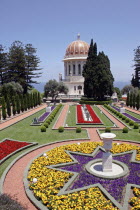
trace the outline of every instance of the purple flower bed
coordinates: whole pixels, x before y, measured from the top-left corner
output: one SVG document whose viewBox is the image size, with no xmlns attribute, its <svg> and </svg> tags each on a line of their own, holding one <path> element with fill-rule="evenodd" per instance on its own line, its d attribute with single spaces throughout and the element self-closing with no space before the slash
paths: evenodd
<svg viewBox="0 0 140 210">
<path fill-rule="evenodd" d="M 134 117 L 127 113 L 123 113 L 123 115 L 132 120 L 135 122 L 140 123 L 140 120 Z M 119 108 L 118 108 L 114 106 L 112 106 L 112 108 L 119 112 L 120 112 Z"/>
<path fill-rule="evenodd" d="M 39 122 L 44 122 L 44 121 L 48 116 L 50 113 L 50 112 L 46 112 L 42 114 L 38 119 Z M 52 106 L 51 109 L 51 113 L 53 111 L 55 107 L 56 106 Z"/>
<path fill-rule="evenodd" d="M 99 152 L 93 157 L 91 157 L 87 155 L 73 154 L 71 151 L 71 155 L 79 162 L 72 165 L 70 165 L 60 168 L 68 171 L 75 172 L 79 173 L 75 181 L 69 186 L 70 190 L 71 190 L 99 183 L 107 190 L 109 194 L 113 197 L 120 203 L 124 200 L 125 190 L 127 183 L 133 184 L 140 185 L 140 179 L 139 175 L 140 171 L 140 165 L 139 163 L 131 162 L 131 158 L 132 154 L 131 153 L 113 156 L 113 159 L 116 160 L 120 161 L 127 165 L 129 169 L 129 174 L 124 176 L 120 178 L 112 179 L 101 178 L 89 173 L 85 168 L 85 164 L 86 164 L 90 161 L 95 159 L 102 158 L 103 153 L 100 149 Z"/>
</svg>

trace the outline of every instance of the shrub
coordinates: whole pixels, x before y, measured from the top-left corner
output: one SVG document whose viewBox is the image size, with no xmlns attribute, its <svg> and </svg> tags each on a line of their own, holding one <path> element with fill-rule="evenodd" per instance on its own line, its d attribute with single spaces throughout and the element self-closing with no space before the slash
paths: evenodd
<svg viewBox="0 0 140 210">
<path fill-rule="evenodd" d="M 6 209 L 9 210 L 7 209 L 12 210 L 25 210 L 26 208 L 21 205 L 16 199 L 14 200 L 9 196 L 5 194 L 0 194 L 0 209 L 3 210 L 1 209 L 6 210 Z"/>
<path fill-rule="evenodd" d="M 120 112 L 119 114 L 119 118 L 122 118 L 123 116 Z"/>
<path fill-rule="evenodd" d="M 128 123 L 130 122 L 130 119 L 126 118 L 125 122 Z"/>
<path fill-rule="evenodd" d="M 123 128 L 123 133 L 128 133 L 128 128 L 126 127 Z"/>
<path fill-rule="evenodd" d="M 140 128 L 138 127 L 140 126 L 136 123 L 135 123 L 133 128 L 136 129 Z"/>
<path fill-rule="evenodd" d="M 81 127 L 77 127 L 76 129 L 76 133 L 80 133 L 81 131 Z"/>
<path fill-rule="evenodd" d="M 122 116 L 122 120 L 126 120 L 126 117 L 124 116 Z"/>
<path fill-rule="evenodd" d="M 110 127 L 106 127 L 108 128 L 105 128 L 105 132 L 108 133 L 109 132 L 110 133 L 111 132 L 111 128 Z"/>
<path fill-rule="evenodd" d="M 46 132 L 46 127 L 45 126 L 41 126 L 41 132 Z"/>
<path fill-rule="evenodd" d="M 48 119 L 47 118 L 46 123 L 50 124 L 52 122 Z"/>
<path fill-rule="evenodd" d="M 133 120 L 132 122 L 131 120 L 129 123 L 130 126 L 133 126 L 134 124 Z"/>
<path fill-rule="evenodd" d="M 59 132 L 64 132 L 64 127 L 60 126 L 58 129 Z"/>
<path fill-rule="evenodd" d="M 119 116 L 120 114 L 121 113 L 117 112 L 116 115 Z"/>
<path fill-rule="evenodd" d="M 44 125 L 47 129 L 49 126 L 49 124 L 45 122 Z"/>
</svg>

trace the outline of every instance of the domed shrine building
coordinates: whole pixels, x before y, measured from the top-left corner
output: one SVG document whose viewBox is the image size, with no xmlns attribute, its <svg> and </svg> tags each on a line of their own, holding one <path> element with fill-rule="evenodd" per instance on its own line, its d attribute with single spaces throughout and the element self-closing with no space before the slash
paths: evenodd
<svg viewBox="0 0 140 210">
<path fill-rule="evenodd" d="M 62 74 L 59 74 L 59 81 L 63 81 L 63 83 L 67 86 L 69 90 L 67 95 L 68 95 L 69 98 L 78 98 L 85 94 L 84 93 L 83 89 L 84 87 L 84 78 L 82 75 L 83 67 L 86 62 L 87 56 L 88 56 L 89 44 L 81 40 L 80 41 L 80 36 L 78 33 L 77 39 L 78 40 L 74 41 L 68 45 L 63 61 L 64 63 L 64 79 L 62 79 Z"/>
</svg>

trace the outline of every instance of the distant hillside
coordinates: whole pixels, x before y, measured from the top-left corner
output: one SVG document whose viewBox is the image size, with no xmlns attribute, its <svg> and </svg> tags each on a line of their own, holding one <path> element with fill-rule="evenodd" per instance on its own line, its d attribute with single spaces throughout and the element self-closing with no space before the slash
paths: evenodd
<svg viewBox="0 0 140 210">
<path fill-rule="evenodd" d="M 39 92 L 43 93 L 44 91 L 44 87 L 46 83 L 44 82 L 42 82 L 38 84 L 33 84 L 34 88 L 38 90 Z M 114 83 L 114 87 L 117 87 L 121 89 L 126 85 L 129 85 L 130 83 L 131 82 L 127 82 L 115 81 Z"/>
</svg>

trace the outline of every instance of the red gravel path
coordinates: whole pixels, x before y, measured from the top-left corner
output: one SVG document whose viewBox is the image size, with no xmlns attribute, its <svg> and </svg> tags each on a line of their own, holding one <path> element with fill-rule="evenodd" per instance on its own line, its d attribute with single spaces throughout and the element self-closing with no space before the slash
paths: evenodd
<svg viewBox="0 0 140 210">
<path fill-rule="evenodd" d="M 64 124 L 66 116 L 67 113 L 69 108 L 69 104 L 65 104 L 62 110 L 61 114 L 56 123 L 54 129 L 58 129 L 60 126 L 64 126 Z"/>
</svg>

